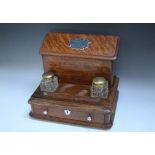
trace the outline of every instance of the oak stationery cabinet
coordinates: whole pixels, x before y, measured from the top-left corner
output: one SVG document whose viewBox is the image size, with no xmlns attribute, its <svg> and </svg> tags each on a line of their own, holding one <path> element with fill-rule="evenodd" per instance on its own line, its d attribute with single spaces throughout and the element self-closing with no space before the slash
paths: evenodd
<svg viewBox="0 0 155 155">
<path fill-rule="evenodd" d="M 105 128 L 110 128 L 113 123 L 115 112 L 118 95 L 118 77 L 114 75 L 113 70 L 113 63 L 117 57 L 119 41 L 119 37 L 111 35 L 101 35 L 79 34 L 58 33 L 54 33 L 50 32 L 45 37 L 42 44 L 40 49 L 40 53 L 42 57 L 44 70 L 43 79 L 41 83 L 28 101 L 31 106 L 31 110 L 30 115 L 35 118 L 43 119 L 86 126 L 90 127 Z"/>
</svg>

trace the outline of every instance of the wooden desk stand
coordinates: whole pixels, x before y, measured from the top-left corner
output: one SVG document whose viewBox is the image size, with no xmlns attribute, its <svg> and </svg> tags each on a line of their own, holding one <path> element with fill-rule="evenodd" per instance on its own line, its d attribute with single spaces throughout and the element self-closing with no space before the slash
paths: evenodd
<svg viewBox="0 0 155 155">
<path fill-rule="evenodd" d="M 118 84 L 119 78 L 113 75 L 113 61 L 117 58 L 119 38 L 116 36 L 94 35 L 84 34 L 77 34 L 55 33 L 48 33 L 45 38 L 41 47 L 40 50 L 43 60 L 44 72 L 52 71 L 59 79 L 59 87 L 53 92 L 42 92 L 39 86 L 28 101 L 31 106 L 30 116 L 36 118 L 49 120 L 61 122 L 100 128 L 109 128 L 112 126 L 114 118 L 118 95 Z M 91 97 L 90 95 L 92 80 L 96 77 L 104 77 L 108 81 L 109 85 L 109 92 L 107 98 Z M 70 46 L 70 41 L 74 38 L 78 39 L 75 41 L 82 39 L 85 41 L 89 40 L 89 44 L 87 47 L 80 49 L 78 44 L 77 48 Z M 80 44 L 80 46 L 84 46 L 84 44 Z"/>
</svg>

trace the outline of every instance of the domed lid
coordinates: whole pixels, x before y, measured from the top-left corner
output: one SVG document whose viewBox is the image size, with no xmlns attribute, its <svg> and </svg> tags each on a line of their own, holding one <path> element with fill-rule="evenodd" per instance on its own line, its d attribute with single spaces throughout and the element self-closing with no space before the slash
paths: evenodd
<svg viewBox="0 0 155 155">
<path fill-rule="evenodd" d="M 102 87 L 106 84 L 107 81 L 106 80 L 104 77 L 96 77 L 93 79 L 93 83 L 95 86 Z"/>
<path fill-rule="evenodd" d="M 54 73 L 50 71 L 45 73 L 42 75 L 43 78 L 48 79 L 53 77 L 54 75 Z"/>
<path fill-rule="evenodd" d="M 119 38 L 118 36 L 110 35 L 105 35 L 85 34 L 77 34 L 65 33 L 61 33 L 49 32 L 44 39 L 43 43 L 40 49 L 40 53 L 43 55 L 48 55 L 73 57 L 88 58 L 93 59 L 110 60 L 114 60 L 117 58 L 118 46 L 119 42 Z"/>
</svg>

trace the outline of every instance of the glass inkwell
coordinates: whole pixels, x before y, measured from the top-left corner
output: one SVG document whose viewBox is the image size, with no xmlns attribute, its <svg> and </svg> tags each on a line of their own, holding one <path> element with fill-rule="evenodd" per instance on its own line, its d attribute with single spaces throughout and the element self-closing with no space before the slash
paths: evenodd
<svg viewBox="0 0 155 155">
<path fill-rule="evenodd" d="M 56 91 L 56 90 L 58 87 L 58 77 L 54 75 L 54 73 L 50 71 L 45 73 L 42 75 L 42 80 L 40 84 L 40 87 L 41 91 L 46 92 L 52 92 Z"/>
<path fill-rule="evenodd" d="M 93 80 L 91 88 L 91 97 L 97 97 L 106 99 L 108 96 L 109 89 L 108 86 L 108 81 L 103 77 L 95 77 Z"/>
</svg>

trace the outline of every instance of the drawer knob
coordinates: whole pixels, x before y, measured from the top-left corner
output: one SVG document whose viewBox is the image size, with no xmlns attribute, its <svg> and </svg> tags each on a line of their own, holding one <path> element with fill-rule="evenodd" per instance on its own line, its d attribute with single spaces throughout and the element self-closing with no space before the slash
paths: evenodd
<svg viewBox="0 0 155 155">
<path fill-rule="evenodd" d="M 69 116 L 71 113 L 71 111 L 67 109 L 64 110 L 65 115 Z"/>
<path fill-rule="evenodd" d="M 92 119 L 91 115 L 90 117 L 89 115 L 87 118 L 87 122 L 88 120 L 90 122 Z"/>
<path fill-rule="evenodd" d="M 45 109 L 43 112 L 44 115 L 47 115 L 48 113 L 47 109 L 46 111 Z"/>
</svg>

